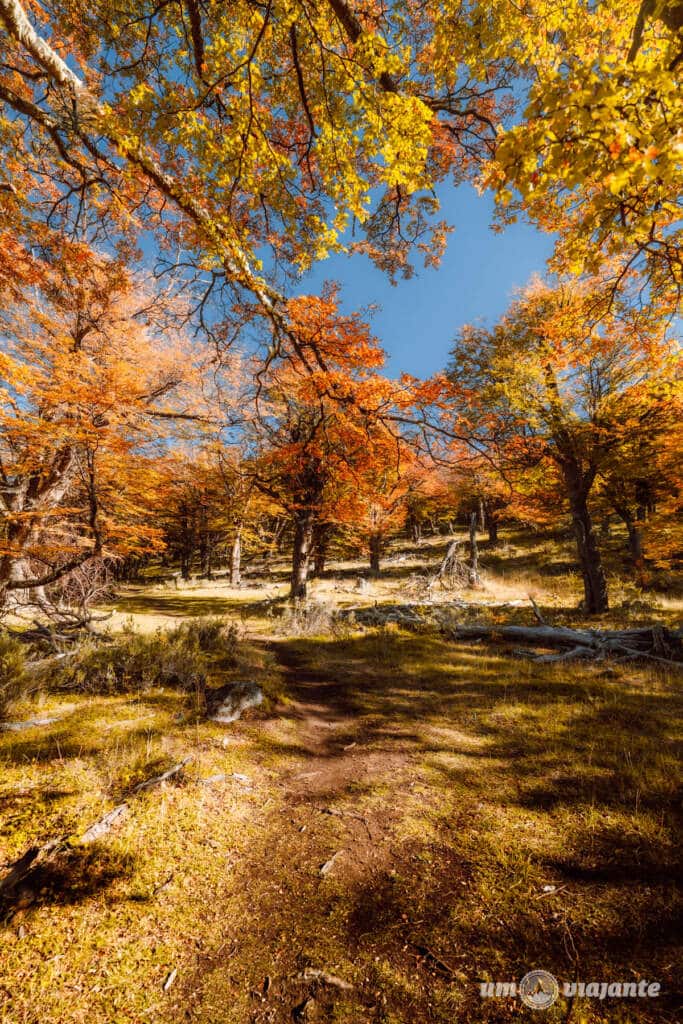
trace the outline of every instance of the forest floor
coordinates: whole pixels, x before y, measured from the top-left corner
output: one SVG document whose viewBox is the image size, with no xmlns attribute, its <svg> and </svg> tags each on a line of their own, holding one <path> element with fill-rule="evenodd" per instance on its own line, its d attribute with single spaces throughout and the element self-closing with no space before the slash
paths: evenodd
<svg viewBox="0 0 683 1024">
<path fill-rule="evenodd" d="M 19 732 L 0 732 L 0 862 L 11 863 L 32 845 L 69 836 L 65 852 L 46 859 L 4 907 L 0 921 L 0 1021 L 4 1024 L 171 1024 L 284 1024 L 293 1020 L 362 1024 L 450 1024 L 542 1020 L 556 1024 L 675 1021 L 680 819 L 676 750 L 681 731 L 680 682 L 669 667 L 631 663 L 535 664 L 492 646 L 455 644 L 429 632 L 407 633 L 394 627 L 334 630 L 294 637 L 290 618 L 274 616 L 283 584 L 277 574 L 266 583 L 233 593 L 221 582 L 182 589 L 156 580 L 122 591 L 113 626 L 129 619 L 146 631 L 195 615 L 227 614 L 242 623 L 238 662 L 226 677 L 255 680 L 266 693 L 265 703 L 229 726 L 193 714 L 187 695 L 170 688 L 114 695 L 46 693 L 15 709 L 13 716 L 57 719 Z M 548 538 L 533 546 L 509 543 L 484 559 L 485 589 L 467 595 L 485 616 L 500 614 L 486 602 L 507 603 L 506 618 L 532 615 L 522 604 L 530 591 L 553 622 L 579 622 L 570 557 Z M 516 981 L 533 967 L 551 971 L 560 981 L 660 983 L 658 998 L 560 999 L 544 1012 L 524 1008 L 516 997 L 482 998 L 480 983 Z M 336 565 L 313 588 L 317 602 L 340 605 L 407 600 L 414 568 L 438 561 L 443 545 L 435 541 L 422 553 L 397 556 L 368 595 L 355 592 L 359 564 Z M 609 623 L 671 622 L 679 608 L 672 598 L 651 602 L 624 589 Z M 125 799 L 130 812 L 104 839 L 86 846 L 78 838 L 90 824 Z M 135 785 L 189 756 L 185 771 L 153 790 L 135 793 Z"/>
</svg>

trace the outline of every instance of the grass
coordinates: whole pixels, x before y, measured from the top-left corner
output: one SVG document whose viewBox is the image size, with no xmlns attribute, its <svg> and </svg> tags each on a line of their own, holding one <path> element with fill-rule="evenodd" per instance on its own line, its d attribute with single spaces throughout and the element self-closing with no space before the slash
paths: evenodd
<svg viewBox="0 0 683 1024">
<path fill-rule="evenodd" d="M 293 1019 L 376 1024 L 462 1024 L 532 1020 L 585 1024 L 676 1020 L 676 924 L 680 911 L 678 849 L 680 806 L 676 787 L 681 709 L 676 677 L 664 667 L 610 664 L 540 665 L 510 657 L 498 649 L 447 643 L 431 634 L 412 635 L 390 627 L 332 636 L 282 637 L 260 611 L 248 622 L 255 638 L 238 646 L 238 662 L 215 678 L 255 678 L 269 694 L 267 704 L 227 728 L 195 716 L 184 693 L 163 686 L 137 693 L 42 695 L 14 709 L 13 718 L 61 715 L 54 724 L 0 736 L 0 860 L 10 863 L 32 845 L 56 836 L 72 837 L 68 851 L 41 866 L 5 907 L 0 939 L 0 1020 L 2 1024 L 285 1023 Z M 659 999 L 561 999 L 545 1014 L 523 1009 L 516 999 L 481 999 L 479 982 L 515 980 L 531 968 L 548 969 L 562 981 L 660 981 Z M 78 841 L 86 827 L 124 799 L 131 813 L 106 839 L 89 846 Z M 134 793 L 135 784 L 191 754 L 186 773 L 150 792 Z M 354 984 L 348 992 L 301 979 L 312 966 Z M 563 604 L 543 603 L 559 618 L 572 618 L 566 591 Z M 199 781 L 219 772 L 228 777 L 209 786 Z M 339 854 L 325 878 L 318 871 L 335 853 Z"/>
</svg>

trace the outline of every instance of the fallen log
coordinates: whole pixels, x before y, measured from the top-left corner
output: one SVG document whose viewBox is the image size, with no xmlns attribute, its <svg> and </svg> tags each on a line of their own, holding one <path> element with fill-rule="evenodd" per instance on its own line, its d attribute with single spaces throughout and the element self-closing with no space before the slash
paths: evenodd
<svg viewBox="0 0 683 1024">
<path fill-rule="evenodd" d="M 674 665 L 683 664 L 683 649 L 682 634 L 657 625 L 645 628 L 621 630 L 588 630 L 543 625 L 525 626 L 456 625 L 444 628 L 444 633 L 452 640 L 478 640 L 490 642 L 510 642 L 521 643 L 533 648 L 557 650 L 558 654 L 540 654 L 535 650 L 516 649 L 518 653 L 546 663 L 582 658 L 601 658 L 610 656 L 625 660 L 643 658 Z"/>
<path fill-rule="evenodd" d="M 35 727 L 44 726 L 51 724 L 58 721 L 60 716 L 55 717 L 48 717 L 28 719 L 23 721 L 0 723 L 0 730 L 5 731 L 21 731 Z"/>
<path fill-rule="evenodd" d="M 54 838 L 41 845 L 34 845 L 15 861 L 8 865 L 7 871 L 0 879 L 0 900 L 13 892 L 24 878 L 28 875 L 45 859 L 56 856 L 73 848 L 72 842 L 67 835 L 58 838 Z M 103 837 L 117 824 L 121 822 L 130 812 L 130 804 L 124 803 L 114 808 L 88 828 L 80 837 L 80 843 L 86 845 Z M 189 756 L 162 774 L 146 780 L 135 787 L 135 793 L 149 789 L 179 774 L 193 758 Z M 233 778 L 249 781 L 247 777 L 233 772 Z"/>
<path fill-rule="evenodd" d="M 158 776 L 155 776 L 136 785 L 133 791 L 135 793 L 143 791 L 154 787 L 182 772 L 186 765 L 194 759 L 190 755 Z"/>
<path fill-rule="evenodd" d="M 13 891 L 19 884 L 37 865 L 38 861 L 59 851 L 67 846 L 67 837 L 59 837 L 51 840 L 41 845 L 36 845 L 30 848 L 17 860 L 10 865 L 8 871 L 0 880 L 0 897 Z"/>
<path fill-rule="evenodd" d="M 119 805 L 105 815 L 86 830 L 82 835 L 80 840 L 83 845 L 98 840 L 108 833 L 112 827 L 126 817 L 129 811 L 128 803 L 124 803 Z"/>
</svg>

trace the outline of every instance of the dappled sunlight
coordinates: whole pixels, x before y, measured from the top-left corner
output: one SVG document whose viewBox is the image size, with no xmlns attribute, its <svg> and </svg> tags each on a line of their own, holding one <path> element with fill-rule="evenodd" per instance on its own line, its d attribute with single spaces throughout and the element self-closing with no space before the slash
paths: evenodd
<svg viewBox="0 0 683 1024">
<path fill-rule="evenodd" d="M 191 635 L 230 645 L 229 653 L 208 646 L 206 700 L 234 677 L 259 680 L 265 702 L 228 726 L 213 722 L 182 686 L 137 687 L 125 678 L 120 692 L 77 692 L 38 695 L 18 707 L 19 717 L 40 714 L 57 720 L 0 736 L 0 811 L 6 824 L 1 857 L 8 865 L 32 846 L 60 837 L 63 852 L 46 853 L 4 903 L 10 971 L 33 971 L 33 982 L 14 1001 L 22 1014 L 39 1004 L 58 1018 L 61 998 L 52 967 L 41 967 L 45 944 L 58 951 L 61 978 L 92 977 L 94 989 L 71 989 L 76 1014 L 111 1018 L 107 985 L 117 985 L 115 1012 L 124 1020 L 165 1021 L 186 1005 L 197 1022 L 287 1021 L 306 996 L 305 968 L 325 970 L 353 985 L 352 990 L 315 989 L 324 1020 L 507 1022 L 516 1005 L 479 997 L 480 980 L 518 977 L 537 964 L 561 977 L 623 977 L 633 970 L 672 989 L 670 951 L 678 908 L 673 887 L 680 871 L 675 841 L 677 681 L 667 668 L 612 664 L 545 665 L 511 656 L 496 646 L 450 642 L 430 630 L 407 634 L 395 626 L 285 638 L 252 595 L 246 599 L 251 639 L 204 619 Z M 191 622 L 209 595 L 133 594 L 135 625 L 171 610 Z M 91 846 L 81 843 L 86 829 L 123 802 L 128 811 L 105 838 Z M 189 758 L 183 769 L 153 790 L 139 786 Z M 562 997 L 546 1015 L 550 1024 L 565 1022 L 570 1007 Z M 602 1024 L 599 1007 L 583 1006 L 585 1024 Z M 173 969 L 179 971 L 169 997 L 162 986 Z M 669 995 L 658 1002 L 657 1014 L 669 1014 Z M 136 658 L 148 647 L 131 643 Z"/>
</svg>

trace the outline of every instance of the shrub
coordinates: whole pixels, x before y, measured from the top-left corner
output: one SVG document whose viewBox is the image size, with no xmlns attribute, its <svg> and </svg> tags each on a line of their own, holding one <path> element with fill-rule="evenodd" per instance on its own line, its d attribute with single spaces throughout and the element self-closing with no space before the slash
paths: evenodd
<svg viewBox="0 0 683 1024">
<path fill-rule="evenodd" d="M 236 663 L 238 638 L 238 628 L 219 619 L 196 619 L 184 623 L 169 631 L 160 630 L 149 636 L 128 629 L 114 639 L 94 638 L 86 642 L 59 665 L 49 684 L 53 687 L 87 693 L 109 694 L 121 692 L 142 691 L 159 686 L 171 686 L 196 694 L 199 701 L 203 701 L 210 661 L 223 665 Z"/>
<path fill-rule="evenodd" d="M 336 609 L 332 604 L 316 601 L 299 602 L 284 609 L 280 622 L 281 631 L 290 636 L 308 636 L 323 635 L 337 632 L 340 627 L 340 620 Z"/>
<path fill-rule="evenodd" d="M 215 617 L 205 617 L 188 620 L 182 623 L 167 634 L 170 641 L 183 643 L 189 646 L 198 648 L 202 653 L 219 656 L 226 661 L 235 661 L 239 639 L 239 630 L 237 625 Z"/>
<path fill-rule="evenodd" d="M 27 694 L 31 688 L 30 679 L 25 670 L 25 650 L 22 644 L 11 636 L 7 631 L 1 631 L 0 636 L 0 721 L 4 719 L 13 705 Z"/>
<path fill-rule="evenodd" d="M 93 640 L 84 644 L 59 666 L 55 683 L 57 687 L 87 693 L 111 693 L 150 689 L 156 686 L 170 685 L 190 690 L 203 686 L 206 669 L 205 659 L 199 647 L 182 638 L 159 631 L 150 637 L 129 631 L 112 642 Z"/>
</svg>

